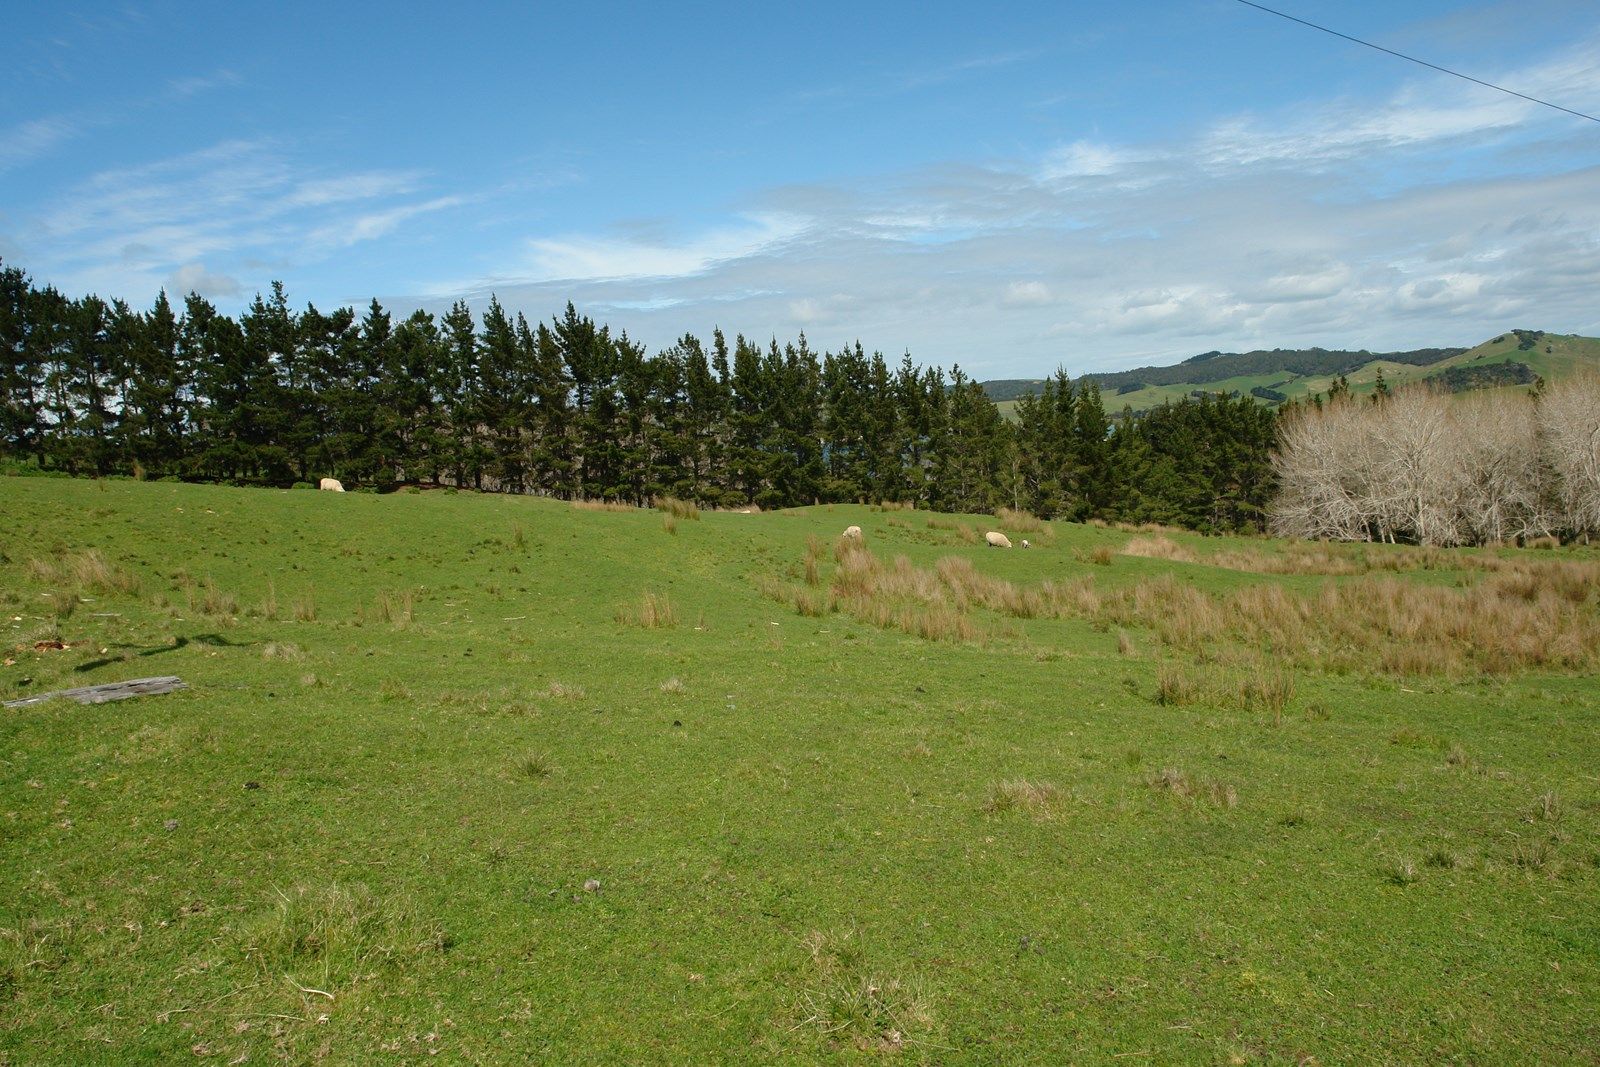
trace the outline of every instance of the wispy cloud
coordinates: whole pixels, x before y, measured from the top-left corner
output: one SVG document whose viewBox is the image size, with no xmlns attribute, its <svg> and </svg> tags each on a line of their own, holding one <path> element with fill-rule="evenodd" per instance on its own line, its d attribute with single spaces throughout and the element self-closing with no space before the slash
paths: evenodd
<svg viewBox="0 0 1600 1067">
<path fill-rule="evenodd" d="M 703 273 L 715 265 L 771 251 L 803 230 L 803 222 L 795 217 L 769 214 L 748 217 L 733 225 L 717 228 L 678 242 L 632 240 L 598 236 L 574 235 L 530 241 L 530 281 L 572 281 L 686 277 Z"/>
<path fill-rule="evenodd" d="M 508 273 L 493 284 L 503 301 L 539 316 L 572 297 L 638 336 L 658 342 L 714 324 L 760 336 L 805 330 L 822 344 L 861 339 L 892 352 L 909 345 L 919 357 L 987 374 L 1038 372 L 1063 362 L 1076 372 L 1179 357 L 1212 348 L 1291 344 L 1368 347 L 1469 343 L 1515 324 L 1560 329 L 1600 329 L 1592 298 L 1600 272 L 1600 139 L 1533 105 L 1420 79 L 1385 98 L 1237 116 L 1160 143 L 1072 140 L 1027 160 L 944 166 L 849 183 L 799 184 L 766 191 L 748 216 L 671 241 L 579 233 L 531 240 L 533 269 Z M 1502 78 L 1538 89 L 1561 87 L 1579 103 L 1600 89 L 1600 75 L 1582 46 Z M 1517 147 L 1550 141 L 1554 133 L 1563 147 L 1539 171 L 1517 164 Z"/>
<path fill-rule="evenodd" d="M 134 298 L 148 297 L 160 286 L 192 287 L 208 295 L 229 296 L 242 292 L 241 272 L 258 288 L 268 280 L 257 276 L 262 263 L 287 264 L 314 262 L 352 246 L 390 236 L 412 219 L 462 205 L 464 196 L 422 196 L 425 177 L 417 171 L 364 171 L 340 174 L 300 162 L 284 146 L 268 141 L 234 140 L 152 163 L 103 171 L 61 192 L 12 242 L 53 266 L 53 279 L 67 288 L 99 289 Z"/>
<path fill-rule="evenodd" d="M 78 135 L 80 128 L 78 123 L 68 118 L 59 116 L 30 120 L 0 132 L 0 173 L 4 173 L 48 154 L 60 145 Z"/>
</svg>

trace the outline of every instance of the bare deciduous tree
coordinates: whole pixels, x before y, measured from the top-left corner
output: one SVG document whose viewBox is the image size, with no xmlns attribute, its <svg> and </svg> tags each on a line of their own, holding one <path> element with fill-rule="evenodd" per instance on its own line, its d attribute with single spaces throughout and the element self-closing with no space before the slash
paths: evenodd
<svg viewBox="0 0 1600 1067">
<path fill-rule="evenodd" d="M 1285 415 L 1273 461 L 1281 489 L 1271 511 L 1273 530 L 1288 536 L 1350 540 L 1409 541 L 1432 545 L 1501 543 L 1558 533 L 1586 539 L 1600 530 L 1600 374 L 1564 380 L 1533 395 L 1498 391 L 1455 398 L 1428 388 L 1413 386 L 1377 403 L 1346 397 Z"/>
</svg>

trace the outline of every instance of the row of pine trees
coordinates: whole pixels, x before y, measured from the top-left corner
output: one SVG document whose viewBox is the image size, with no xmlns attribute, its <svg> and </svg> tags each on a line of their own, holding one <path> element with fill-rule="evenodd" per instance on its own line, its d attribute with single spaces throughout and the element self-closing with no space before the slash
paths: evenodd
<svg viewBox="0 0 1600 1067">
<path fill-rule="evenodd" d="M 971 377 L 850 347 L 818 354 L 805 341 L 760 344 L 714 331 L 709 347 L 690 334 L 655 354 L 573 309 L 534 325 L 492 300 L 477 318 L 463 301 L 440 318 L 422 310 L 398 321 L 374 300 L 366 310 L 292 310 L 279 283 L 234 319 L 192 293 L 177 310 L 163 293 L 147 312 L 94 296 L 72 299 L 0 263 L 0 346 L 4 351 L 0 451 L 11 465 L 70 473 L 284 485 L 329 476 L 382 490 L 409 483 L 641 503 L 664 493 L 708 505 L 780 507 L 824 502 L 893 501 L 944 511 L 987 512 L 1004 505 L 1051 517 L 1173 523 L 1215 530 L 1258 528 L 1270 494 L 1274 415 L 1247 399 L 1193 398 L 1143 415 L 1108 418 L 1097 388 L 1057 375 L 1008 422 Z"/>
</svg>

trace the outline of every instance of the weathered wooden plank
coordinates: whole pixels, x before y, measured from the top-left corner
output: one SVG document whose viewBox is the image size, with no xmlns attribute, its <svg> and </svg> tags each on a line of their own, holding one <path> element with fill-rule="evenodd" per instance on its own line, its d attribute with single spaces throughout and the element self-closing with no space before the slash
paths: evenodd
<svg viewBox="0 0 1600 1067">
<path fill-rule="evenodd" d="M 96 704 L 145 695 L 154 695 L 186 689 L 186 685 L 178 676 L 159 676 L 49 692 L 3 703 L 5 707 L 24 707 L 44 702 L 56 698 L 66 698 L 85 704 Z"/>
</svg>

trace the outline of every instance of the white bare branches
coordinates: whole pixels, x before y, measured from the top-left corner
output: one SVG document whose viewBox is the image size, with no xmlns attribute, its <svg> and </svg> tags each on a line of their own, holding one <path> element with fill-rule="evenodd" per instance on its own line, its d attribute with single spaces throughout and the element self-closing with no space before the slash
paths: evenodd
<svg viewBox="0 0 1600 1067">
<path fill-rule="evenodd" d="M 1405 541 L 1433 545 L 1498 543 L 1558 534 L 1586 538 L 1600 531 L 1600 374 L 1569 378 L 1532 397 L 1519 392 L 1487 392 L 1457 399 L 1423 387 L 1404 390 L 1379 403 L 1346 398 L 1288 415 L 1274 460 L 1281 491 L 1271 510 L 1274 531 L 1289 536 L 1343 540 Z"/>
</svg>

